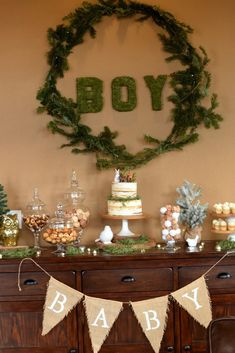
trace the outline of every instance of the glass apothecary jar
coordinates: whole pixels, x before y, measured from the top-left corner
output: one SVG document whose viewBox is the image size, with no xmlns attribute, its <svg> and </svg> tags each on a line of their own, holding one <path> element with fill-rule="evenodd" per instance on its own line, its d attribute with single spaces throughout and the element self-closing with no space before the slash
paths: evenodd
<svg viewBox="0 0 235 353">
<path fill-rule="evenodd" d="M 53 245 L 56 245 L 57 248 L 55 252 L 59 255 L 63 256 L 65 253 L 65 246 L 76 241 L 78 237 L 78 234 L 75 228 L 74 228 L 72 219 L 66 216 L 65 217 L 64 207 L 62 203 L 58 203 L 55 213 L 55 217 L 50 220 L 42 233 L 42 238 L 47 242 Z"/>
<path fill-rule="evenodd" d="M 40 250 L 40 234 L 41 232 L 48 222 L 50 218 L 45 204 L 39 197 L 38 189 L 36 188 L 35 187 L 33 194 L 32 200 L 26 206 L 25 212 L 23 214 L 23 221 L 25 226 L 33 233 L 34 237 L 34 249 L 36 250 Z"/>
<path fill-rule="evenodd" d="M 78 237 L 75 243 L 75 245 L 80 243 L 84 230 L 87 226 L 89 221 L 90 215 L 89 208 L 85 206 L 84 201 L 86 195 L 84 191 L 79 185 L 77 174 L 73 170 L 70 182 L 70 186 L 68 190 L 64 193 L 65 207 L 65 217 L 67 217 L 73 221 L 73 225 L 76 230 L 78 234 Z"/>
</svg>

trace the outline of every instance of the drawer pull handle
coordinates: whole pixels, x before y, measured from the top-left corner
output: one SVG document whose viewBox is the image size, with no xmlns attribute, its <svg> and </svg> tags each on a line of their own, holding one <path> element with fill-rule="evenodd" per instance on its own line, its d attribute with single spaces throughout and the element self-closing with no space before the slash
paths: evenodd
<svg viewBox="0 0 235 353">
<path fill-rule="evenodd" d="M 70 349 L 68 353 L 77 353 L 78 352 L 77 349 L 72 349 L 74 348 Z"/>
<path fill-rule="evenodd" d="M 229 273 L 226 272 L 222 272 L 218 274 L 217 277 L 217 278 L 222 279 L 227 279 L 232 277 L 233 276 Z"/>
<path fill-rule="evenodd" d="M 121 282 L 127 283 L 134 282 L 135 282 L 135 278 L 132 276 L 124 276 L 123 278 L 122 276 Z"/>
<path fill-rule="evenodd" d="M 184 348 L 185 351 L 190 351 L 191 350 L 191 346 L 189 345 L 185 345 Z"/>
<path fill-rule="evenodd" d="M 37 285 L 38 283 L 36 280 L 32 279 L 26 279 L 23 284 L 26 285 Z"/>
</svg>

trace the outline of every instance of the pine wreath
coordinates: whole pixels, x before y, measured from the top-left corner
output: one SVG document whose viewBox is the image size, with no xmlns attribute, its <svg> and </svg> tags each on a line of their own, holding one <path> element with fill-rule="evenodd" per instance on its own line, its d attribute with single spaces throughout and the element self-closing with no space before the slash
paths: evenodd
<svg viewBox="0 0 235 353">
<path fill-rule="evenodd" d="M 139 167 L 161 154 L 175 150 L 181 150 L 185 145 L 196 142 L 199 137 L 197 130 L 200 124 L 208 128 L 213 127 L 217 129 L 222 118 L 216 111 L 218 104 L 216 93 L 211 95 L 209 107 L 205 107 L 201 102 L 208 94 L 211 79 L 211 75 L 206 69 L 209 60 L 205 50 L 201 47 L 195 49 L 187 37 L 193 31 L 189 26 L 175 19 L 173 15 L 155 6 L 131 1 L 117 0 L 100 0 L 96 3 L 85 2 L 72 13 L 64 18 L 65 23 L 57 26 L 55 30 L 49 28 L 48 33 L 48 40 L 51 47 L 47 57 L 50 67 L 44 84 L 38 91 L 37 98 L 41 104 L 37 112 L 47 112 L 52 118 L 47 127 L 54 133 L 62 134 L 68 142 L 60 147 L 71 147 L 73 153 L 95 152 L 97 156 L 97 165 L 98 169 L 119 168 L 133 168 Z M 82 116 L 78 112 L 77 103 L 70 98 L 63 97 L 56 86 L 58 78 L 63 78 L 65 71 L 69 70 L 68 58 L 74 47 L 83 43 L 84 35 L 88 32 L 93 39 L 96 35 L 96 29 L 93 27 L 105 17 L 115 15 L 118 19 L 134 17 L 138 21 L 152 20 L 153 24 L 164 29 L 164 34 L 157 34 L 163 46 L 163 50 L 170 54 L 166 62 L 177 60 L 184 66 L 182 70 L 171 73 L 169 81 L 173 93 L 168 97 L 168 101 L 172 102 L 171 118 L 173 122 L 173 128 L 165 140 L 160 140 L 152 136 L 144 135 L 144 139 L 151 147 L 143 149 L 135 154 L 131 154 L 124 145 L 119 145 L 114 142 L 118 132 L 113 132 L 106 125 L 98 135 L 93 135 L 90 127 L 82 123 Z"/>
</svg>

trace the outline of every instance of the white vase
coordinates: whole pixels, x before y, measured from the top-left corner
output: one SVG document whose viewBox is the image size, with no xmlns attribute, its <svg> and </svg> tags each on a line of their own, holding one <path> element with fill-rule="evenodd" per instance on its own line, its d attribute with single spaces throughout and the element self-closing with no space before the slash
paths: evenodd
<svg viewBox="0 0 235 353">
<path fill-rule="evenodd" d="M 201 241 L 201 237 L 202 227 L 200 226 L 196 226 L 195 228 L 191 229 L 186 228 L 184 237 L 189 247 L 196 247 Z"/>
</svg>

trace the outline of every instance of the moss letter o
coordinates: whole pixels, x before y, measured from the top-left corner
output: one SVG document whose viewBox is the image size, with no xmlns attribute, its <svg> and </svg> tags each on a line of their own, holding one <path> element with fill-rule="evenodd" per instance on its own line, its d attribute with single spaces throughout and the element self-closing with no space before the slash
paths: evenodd
<svg viewBox="0 0 235 353">
<path fill-rule="evenodd" d="M 112 107 L 117 111 L 123 112 L 130 111 L 134 110 L 137 104 L 136 89 L 136 85 L 135 80 L 131 77 L 125 76 L 121 76 L 112 80 Z M 124 100 L 122 96 L 123 91 L 124 87 L 126 90 L 126 99 Z"/>
</svg>

